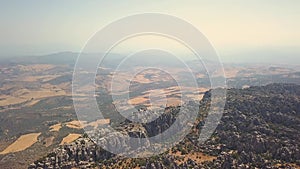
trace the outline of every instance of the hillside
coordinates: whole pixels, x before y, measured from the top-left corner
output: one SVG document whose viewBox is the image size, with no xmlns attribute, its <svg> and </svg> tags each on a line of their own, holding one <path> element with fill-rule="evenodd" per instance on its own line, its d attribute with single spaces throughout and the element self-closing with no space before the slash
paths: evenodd
<svg viewBox="0 0 300 169">
<path fill-rule="evenodd" d="M 220 123 L 212 137 L 203 144 L 198 144 L 197 139 L 203 122 L 201 117 L 205 117 L 209 106 L 210 98 L 210 92 L 206 92 L 201 102 L 199 118 L 194 126 L 192 131 L 182 142 L 163 154 L 154 157 L 141 159 L 124 159 L 107 152 L 93 143 L 90 139 L 85 137 L 56 149 L 46 157 L 39 160 L 29 166 L 29 168 L 35 168 L 39 167 L 46 168 L 62 167 L 69 168 L 95 167 L 100 166 L 100 168 L 147 168 L 151 169 L 168 168 L 272 168 L 299 168 L 300 164 L 300 157 L 299 144 L 298 140 L 300 136 L 299 128 L 300 122 L 300 86 L 291 84 L 272 84 L 262 87 L 252 87 L 245 89 L 229 89 L 225 108 L 225 112 Z M 155 125 L 151 126 L 144 125 L 139 127 L 144 133 L 143 137 L 157 134 L 155 128 L 162 126 L 170 126 L 176 117 L 176 113 L 180 107 L 174 107 L 164 112 L 163 116 L 154 122 Z M 120 128 L 129 134 L 128 128 L 137 125 L 127 120 Z M 136 131 L 133 137 L 139 137 Z"/>
</svg>

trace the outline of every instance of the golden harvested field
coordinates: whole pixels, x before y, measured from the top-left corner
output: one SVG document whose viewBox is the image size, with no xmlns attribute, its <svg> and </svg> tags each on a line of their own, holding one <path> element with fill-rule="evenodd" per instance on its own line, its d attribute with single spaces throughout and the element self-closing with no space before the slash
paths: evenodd
<svg viewBox="0 0 300 169">
<path fill-rule="evenodd" d="M 74 121 L 68 122 L 67 121 L 66 126 L 70 128 L 79 129 L 84 128 L 84 127 L 86 123 L 87 122 L 83 122 L 75 120 Z"/>
<path fill-rule="evenodd" d="M 179 98 L 168 98 L 167 101 L 167 107 L 170 106 L 177 106 L 182 104 L 181 99 Z"/>
<path fill-rule="evenodd" d="M 103 125 L 108 124 L 110 123 L 110 119 L 99 119 L 99 120 L 92 122 L 89 123 L 85 126 L 92 126 L 96 129 L 99 125 Z"/>
<path fill-rule="evenodd" d="M 186 97 L 193 100 L 198 101 L 202 99 L 203 95 L 199 93 L 204 92 L 208 90 L 209 89 L 203 88 L 183 87 L 173 86 L 165 89 L 157 89 L 149 90 L 142 93 L 144 94 L 133 98 L 130 98 L 127 102 L 128 104 L 133 105 L 142 105 L 140 104 L 147 106 L 147 108 L 152 109 L 156 109 L 160 107 L 171 106 L 177 106 L 182 104 L 186 100 L 181 100 L 181 89 L 184 93 L 189 92 L 189 94 L 185 94 Z"/>
<path fill-rule="evenodd" d="M 150 83 L 153 82 L 149 79 L 145 78 L 146 77 L 142 74 L 138 74 L 138 75 L 134 77 L 133 81 L 140 83 Z"/>
<path fill-rule="evenodd" d="M 31 133 L 29 134 L 23 135 L 18 138 L 15 142 L 10 145 L 4 150 L 1 152 L 0 153 L 1 154 L 5 154 L 17 152 L 22 151 L 30 147 L 35 143 L 37 142 L 37 140 L 38 136 L 42 133 Z"/>
<path fill-rule="evenodd" d="M 87 123 L 86 121 L 80 121 L 76 120 L 69 122 L 65 123 L 66 126 L 70 128 L 79 129 L 81 129 L 88 126 L 92 126 L 92 127 L 96 128 L 100 125 L 110 124 L 108 123 L 110 123 L 110 119 L 98 119 L 98 120 Z"/>
<path fill-rule="evenodd" d="M 135 105 L 141 104 L 144 103 L 150 99 L 143 97 L 138 96 L 140 97 L 131 98 L 133 99 L 128 100 L 128 104 Z"/>
<path fill-rule="evenodd" d="M 68 136 L 64 137 L 61 143 L 59 144 L 62 145 L 66 143 L 70 143 L 74 141 L 80 137 L 82 135 L 80 134 L 69 134 Z"/>
<path fill-rule="evenodd" d="M 60 123 L 53 125 L 49 127 L 51 132 L 57 132 L 62 128 L 62 124 Z"/>
<path fill-rule="evenodd" d="M 46 98 L 46 97 L 61 96 L 66 95 L 66 92 L 63 90 L 58 89 L 56 90 L 45 89 L 38 91 L 30 91 L 25 89 L 21 89 L 16 91 L 10 95 L 0 95 L 1 100 L 0 101 L 0 106 L 4 106 L 9 105 L 21 103 L 27 101 L 35 100 L 35 102 L 39 101 L 39 99 Z"/>
<path fill-rule="evenodd" d="M 151 69 L 147 69 L 149 70 L 144 70 L 135 76 L 132 80 L 134 82 L 140 83 L 142 84 L 156 82 L 167 81 L 171 81 L 172 79 L 171 75 L 166 74 L 168 73 L 162 72 L 161 70 Z M 146 77 L 147 75 L 151 75 L 151 77 Z"/>
</svg>

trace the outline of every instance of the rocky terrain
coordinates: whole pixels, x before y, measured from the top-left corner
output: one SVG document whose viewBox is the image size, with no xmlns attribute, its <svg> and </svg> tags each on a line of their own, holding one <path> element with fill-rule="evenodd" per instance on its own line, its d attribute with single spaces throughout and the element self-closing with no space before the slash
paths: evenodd
<svg viewBox="0 0 300 169">
<path fill-rule="evenodd" d="M 41 56 L 9 58 L 0 62 L 0 163 L 0 169 L 22 168 L 44 156 L 64 143 L 72 141 L 84 133 L 74 110 L 71 84 L 74 66 L 78 53 L 64 52 Z M 175 121 L 180 103 L 180 89 L 171 77 L 154 69 L 150 69 L 141 72 L 134 77 L 130 86 L 130 92 L 120 94 L 129 94 L 130 98 L 126 100 L 120 100 L 120 103 L 127 103 L 126 107 L 119 103 L 120 109 L 127 109 L 129 104 L 145 113 L 143 109 L 151 115 L 156 108 L 163 112 L 166 105 L 168 110 L 158 120 L 148 124 L 138 125 L 129 121 L 124 122 L 125 118 L 121 118 L 116 109 L 116 103 L 112 100 L 109 82 L 114 72 L 113 68 L 117 65 L 122 57 L 116 55 L 99 68 L 96 78 L 96 96 L 99 108 L 104 112 L 104 117 L 120 131 L 133 137 L 144 136 L 154 136 L 168 128 Z M 245 65 L 223 64 L 229 88 L 246 89 L 250 86 L 262 86 L 276 82 L 300 84 L 299 66 L 275 65 L 257 65 L 253 64 Z M 217 147 L 222 143 L 207 142 L 213 144 L 202 148 L 191 138 L 197 138 L 197 135 L 190 134 L 182 146 L 177 147 L 180 151 L 188 148 L 194 151 L 189 157 L 185 156 L 184 161 L 177 162 L 178 166 L 190 158 L 200 164 L 205 159 L 214 160 L 218 151 L 212 148 L 206 151 L 206 147 Z M 188 92 L 189 100 L 200 101 L 210 86 L 210 81 L 203 66 L 191 63 L 200 88 L 184 87 Z M 178 78 L 184 78 L 187 73 L 185 69 L 180 69 L 167 61 L 171 69 Z M 120 79 L 129 79 L 137 66 L 132 66 L 120 73 Z M 201 108 L 200 117 L 195 125 L 202 124 L 208 102 L 204 104 L 204 98 Z M 227 102 L 235 106 L 245 104 L 238 99 L 240 95 L 236 94 L 236 99 Z M 99 122 L 95 121 L 84 122 L 84 126 L 93 126 Z M 194 157 L 202 156 L 203 151 L 210 156 L 200 159 Z M 175 156 L 182 158 L 180 152 L 174 150 Z M 83 85 L 82 91 L 93 89 Z M 130 132 L 130 129 L 141 131 L 143 133 Z M 136 65 L 147 61 L 140 60 Z M 127 130 L 123 130 L 125 126 L 130 126 Z M 215 64 L 210 61 L 211 67 Z M 195 134 L 197 128 L 192 130 Z M 167 98 L 164 103 L 164 95 Z"/>
<path fill-rule="evenodd" d="M 233 89 L 228 91 L 227 102 L 221 124 L 219 125 L 215 134 L 203 147 L 207 153 L 214 154 L 219 154 L 219 158 L 213 163 L 207 163 L 206 165 L 213 168 L 238 168 L 242 167 L 247 168 L 251 167 L 264 168 L 275 168 L 281 166 L 288 169 L 288 163 L 291 169 L 292 163 L 299 166 L 300 162 L 299 143 L 300 134 L 299 130 L 300 120 L 300 89 L 298 85 L 284 84 L 274 84 L 263 87 L 254 87 L 244 90 L 239 90 Z"/>
<path fill-rule="evenodd" d="M 272 84 L 262 87 L 252 87 L 245 89 L 228 89 L 227 98 L 224 115 L 214 134 L 205 143 L 201 144 L 196 142 L 203 125 L 203 120 L 206 116 L 209 109 L 210 99 L 210 92 L 206 92 L 200 104 L 200 109 L 199 116 L 192 129 L 191 133 L 187 135 L 184 140 L 168 151 L 162 154 L 148 158 L 141 158 L 133 159 L 117 156 L 104 150 L 88 138 L 86 134 L 72 143 L 63 145 L 53 150 L 53 152 L 31 164 L 28 168 L 32 169 L 37 168 L 145 168 L 150 169 L 173 168 L 300 168 L 300 162 L 299 140 L 300 136 L 300 86 L 292 84 Z M 172 125 L 175 120 L 180 107 L 168 108 L 160 118 L 151 123 L 143 125 L 138 125 L 128 120 L 121 124 L 118 129 L 133 137 L 146 137 L 155 135 Z M 139 128 L 139 130 L 130 134 L 130 129 Z"/>
</svg>

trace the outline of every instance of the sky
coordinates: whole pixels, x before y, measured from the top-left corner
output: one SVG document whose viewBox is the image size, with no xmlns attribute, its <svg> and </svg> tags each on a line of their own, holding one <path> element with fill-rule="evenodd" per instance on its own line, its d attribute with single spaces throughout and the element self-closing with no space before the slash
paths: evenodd
<svg viewBox="0 0 300 169">
<path fill-rule="evenodd" d="M 92 36 L 103 27 L 118 19 L 131 15 L 141 13 L 162 13 L 172 15 L 182 19 L 192 24 L 204 34 L 213 45 L 223 61 L 228 62 L 255 62 L 300 63 L 300 0 L 253 0 L 249 1 L 233 0 L 191 0 L 187 1 L 165 0 L 139 1 L 141 0 L 116 1 L 106 1 L 50 0 L 46 1 L 34 0 L 18 1 L 14 0 L 0 1 L 0 57 L 36 55 L 40 55 L 65 51 L 79 52 L 90 38 Z M 118 52 L 121 53 L 131 52 L 135 46 L 141 44 L 140 40 L 128 47 L 120 47 Z"/>
</svg>

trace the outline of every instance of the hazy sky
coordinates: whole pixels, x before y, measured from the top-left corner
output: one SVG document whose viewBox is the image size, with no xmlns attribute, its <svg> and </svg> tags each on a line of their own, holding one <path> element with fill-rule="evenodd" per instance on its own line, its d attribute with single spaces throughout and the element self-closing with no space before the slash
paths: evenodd
<svg viewBox="0 0 300 169">
<path fill-rule="evenodd" d="M 215 47 L 219 54 L 222 60 L 235 62 L 246 61 L 272 61 L 280 63 L 298 63 L 300 59 L 300 0 L 253 0 L 249 1 L 235 0 L 209 0 L 205 1 L 199 0 L 179 1 L 173 0 L 129 1 L 103 1 L 55 0 L 42 1 L 38 0 L 26 0 L 22 1 L 8 0 L 0 2 L 0 56 L 31 55 L 36 55 L 67 51 L 79 52 L 88 39 L 97 31 L 111 22 L 122 17 L 134 14 L 148 12 L 155 12 L 173 15 L 183 19 L 189 22 L 198 28 L 211 42 Z"/>
</svg>

